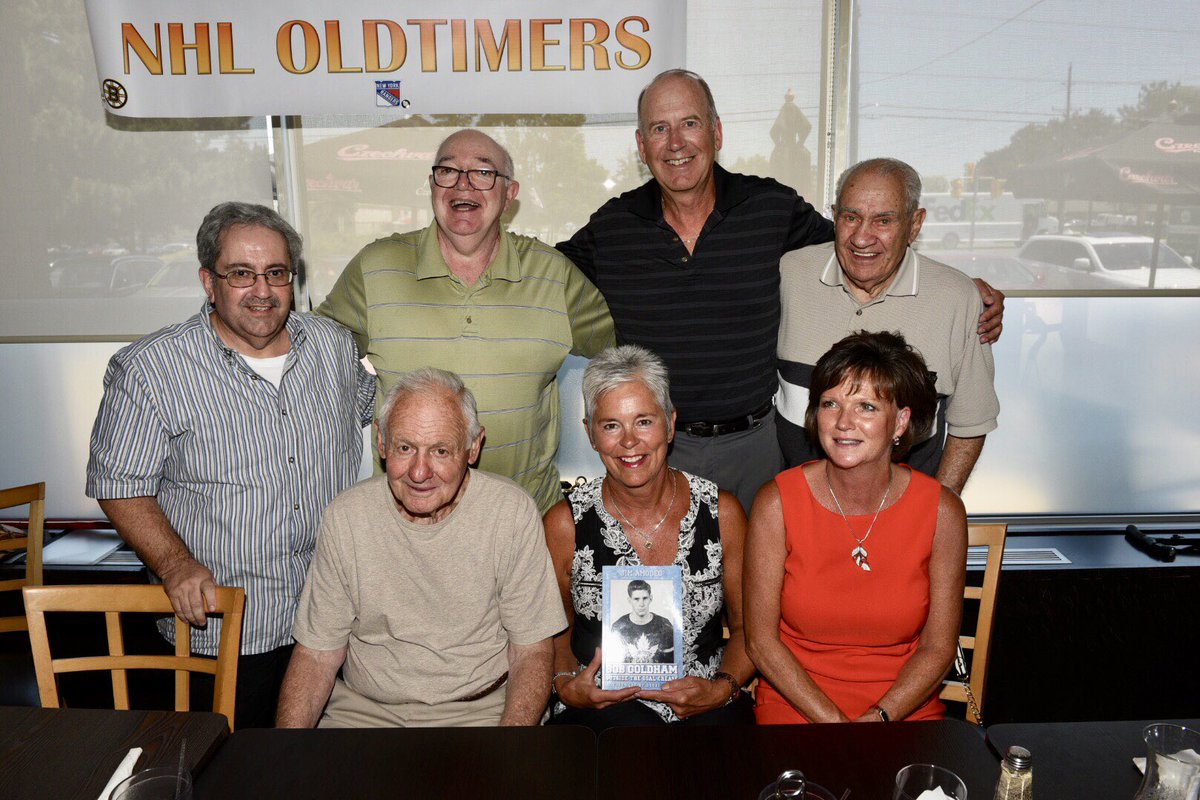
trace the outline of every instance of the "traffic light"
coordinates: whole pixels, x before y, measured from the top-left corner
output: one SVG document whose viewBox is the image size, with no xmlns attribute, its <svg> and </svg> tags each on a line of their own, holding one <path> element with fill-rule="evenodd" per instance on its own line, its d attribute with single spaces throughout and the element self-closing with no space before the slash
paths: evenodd
<svg viewBox="0 0 1200 800">
<path fill-rule="evenodd" d="M 951 186 L 951 195 L 956 198 L 961 198 L 963 194 L 964 182 L 961 178 L 952 179 Z"/>
<path fill-rule="evenodd" d="M 993 178 L 991 182 L 991 197 L 998 199 L 1002 197 L 1004 191 L 1004 187 L 1007 179 Z"/>
</svg>

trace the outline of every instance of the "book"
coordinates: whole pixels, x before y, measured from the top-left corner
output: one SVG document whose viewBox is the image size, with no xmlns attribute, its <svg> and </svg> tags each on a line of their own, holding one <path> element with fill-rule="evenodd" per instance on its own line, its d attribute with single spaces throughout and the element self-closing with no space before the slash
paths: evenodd
<svg viewBox="0 0 1200 800">
<path fill-rule="evenodd" d="M 93 565 L 98 564 L 122 545 L 122 540 L 114 530 L 73 530 L 43 547 L 43 565 Z"/>
<path fill-rule="evenodd" d="M 602 573 L 603 613 L 602 618 L 602 688 L 608 690 L 635 687 L 658 690 L 663 683 L 682 677 L 683 638 L 682 591 L 682 572 L 679 566 L 604 566 Z"/>
</svg>

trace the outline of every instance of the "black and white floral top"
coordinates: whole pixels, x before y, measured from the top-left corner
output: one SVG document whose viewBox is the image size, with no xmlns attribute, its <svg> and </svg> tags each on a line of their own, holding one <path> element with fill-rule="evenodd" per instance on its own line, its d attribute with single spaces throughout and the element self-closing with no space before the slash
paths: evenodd
<svg viewBox="0 0 1200 800">
<path fill-rule="evenodd" d="M 723 587 L 722 547 L 718 519 L 718 488 L 711 481 L 681 472 L 688 482 L 690 493 L 689 507 L 680 524 L 677 555 L 673 564 L 682 568 L 683 588 L 683 673 L 711 680 L 720 667 L 724 651 L 722 627 Z M 571 647 L 582 668 L 591 662 L 595 650 L 602 642 L 602 567 L 610 565 L 642 565 L 641 561 L 619 523 L 605 508 L 602 501 L 602 478 L 598 478 L 575 489 L 569 498 L 576 529 L 576 543 L 571 575 L 571 593 L 575 616 Z M 669 723 L 678 719 L 670 707 L 663 703 L 639 700 Z M 559 702 L 556 713 L 563 708 Z"/>
</svg>

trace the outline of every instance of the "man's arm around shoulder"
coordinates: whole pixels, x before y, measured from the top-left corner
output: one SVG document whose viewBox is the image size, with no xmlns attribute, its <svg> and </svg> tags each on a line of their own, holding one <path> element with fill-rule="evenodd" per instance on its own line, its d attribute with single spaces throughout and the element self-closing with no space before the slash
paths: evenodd
<svg viewBox="0 0 1200 800">
<path fill-rule="evenodd" d="M 296 643 L 281 689 L 276 718 L 276 728 L 311 728 L 315 727 L 330 696 L 339 669 L 345 661 L 347 650 L 346 646 L 333 650 L 318 650 Z"/>
<path fill-rule="evenodd" d="M 936 477 L 944 485 L 960 495 L 981 453 L 986 435 L 964 438 L 948 434 Z"/>
<path fill-rule="evenodd" d="M 551 637 L 526 645 L 520 645 L 510 641 L 507 648 L 509 672 L 504 710 L 500 722 L 500 726 L 529 726 L 538 724 L 549 699 L 550 681 L 553 658 L 553 647 Z"/>
</svg>

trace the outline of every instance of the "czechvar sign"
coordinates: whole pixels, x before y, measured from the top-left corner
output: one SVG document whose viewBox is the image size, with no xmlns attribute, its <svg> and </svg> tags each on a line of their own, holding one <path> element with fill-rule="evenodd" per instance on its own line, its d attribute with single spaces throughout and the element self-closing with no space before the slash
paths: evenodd
<svg viewBox="0 0 1200 800">
<path fill-rule="evenodd" d="M 130 117 L 180 117 L 390 113 L 628 113 L 639 90 L 659 71 L 684 65 L 686 4 L 677 0 L 453 0 L 419 3 L 372 0 L 314 0 L 304 3 L 264 0 L 86 0 L 102 101 L 111 113 Z"/>
</svg>

